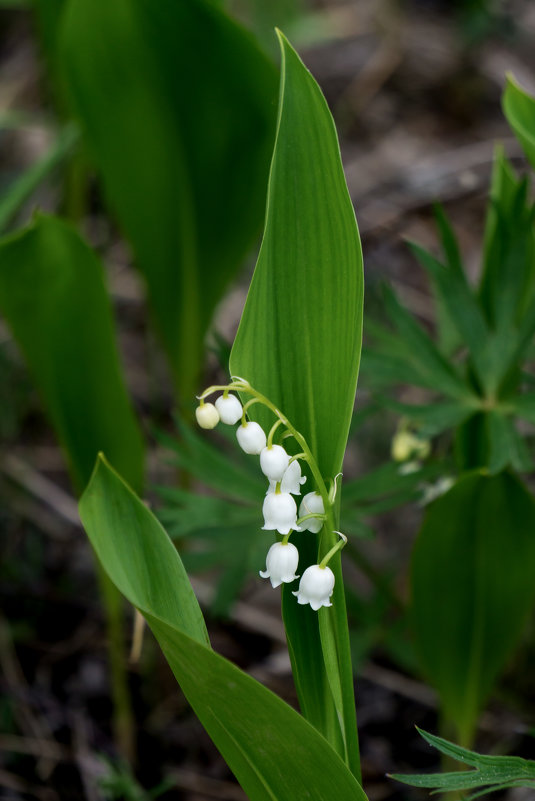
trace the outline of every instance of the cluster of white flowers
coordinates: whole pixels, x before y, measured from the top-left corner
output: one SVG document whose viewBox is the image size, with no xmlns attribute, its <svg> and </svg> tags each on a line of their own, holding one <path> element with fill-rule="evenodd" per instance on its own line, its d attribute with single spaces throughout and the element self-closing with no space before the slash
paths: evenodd
<svg viewBox="0 0 535 801">
<path fill-rule="evenodd" d="M 259 423 L 245 420 L 247 407 L 254 399 L 243 407 L 238 398 L 223 387 L 224 392 L 213 404 L 204 401 L 204 396 L 210 394 L 210 389 L 204 393 L 196 410 L 196 419 L 201 428 L 212 429 L 220 422 L 231 425 L 241 422 L 236 431 L 237 441 L 245 453 L 260 456 L 260 468 L 269 482 L 263 505 L 264 524 L 262 529 L 276 531 L 283 536 L 282 541 L 274 543 L 269 549 L 266 559 L 266 571 L 260 571 L 261 576 L 269 580 L 274 588 L 284 583 L 290 583 L 299 577 L 296 573 L 300 557 L 297 548 L 288 541 L 292 531 L 319 533 L 326 519 L 324 501 L 320 492 L 313 491 L 303 496 L 298 508 L 293 495 L 301 495 L 301 487 L 307 479 L 302 474 L 300 460 L 305 454 L 290 456 L 282 445 L 273 443 L 273 437 L 278 425 L 288 422 L 280 416 L 267 436 Z M 314 610 L 332 605 L 330 601 L 334 589 L 335 577 L 327 562 L 337 546 L 318 564 L 307 567 L 301 578 L 298 591 L 293 592 L 299 604 L 309 604 Z"/>
</svg>

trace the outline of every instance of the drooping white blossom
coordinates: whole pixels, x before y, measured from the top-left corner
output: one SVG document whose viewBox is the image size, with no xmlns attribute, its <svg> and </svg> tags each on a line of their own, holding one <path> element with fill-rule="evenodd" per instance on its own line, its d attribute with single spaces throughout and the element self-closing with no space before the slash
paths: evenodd
<svg viewBox="0 0 535 801">
<path fill-rule="evenodd" d="M 279 445 L 269 445 L 264 448 L 260 454 L 260 464 L 262 472 L 272 481 L 281 481 L 282 478 L 288 466 L 289 460 L 289 456 L 284 448 Z"/>
<path fill-rule="evenodd" d="M 258 455 L 266 445 L 266 437 L 265 433 L 259 424 L 255 422 L 246 422 L 236 428 L 236 434 L 239 445 L 246 453 Z"/>
<path fill-rule="evenodd" d="M 296 525 L 297 515 L 297 507 L 295 501 L 289 493 L 284 493 L 270 492 L 265 496 L 263 507 L 264 523 L 263 530 L 276 530 L 283 535 L 287 534 L 291 529 L 301 531 Z"/>
<path fill-rule="evenodd" d="M 307 481 L 306 476 L 302 476 L 301 470 L 301 466 L 298 460 L 294 460 L 289 465 L 285 471 L 281 481 L 281 492 L 287 492 L 292 494 L 301 495 L 301 485 Z"/>
<path fill-rule="evenodd" d="M 301 485 L 305 483 L 307 479 L 305 475 L 304 478 L 301 473 L 301 467 L 298 461 L 296 460 L 289 464 L 280 482 L 280 491 L 284 493 L 290 493 L 296 495 L 301 495 Z M 278 482 L 275 480 L 270 480 L 268 489 L 266 494 L 270 492 L 275 492 Z"/>
<path fill-rule="evenodd" d="M 335 577 L 332 571 L 328 566 L 312 565 L 306 569 L 301 578 L 298 590 L 292 593 L 297 597 L 297 602 L 302 605 L 309 603 L 312 609 L 316 611 L 323 606 L 327 607 L 332 606 L 330 599 L 332 595 L 335 583 Z"/>
<path fill-rule="evenodd" d="M 212 429 L 216 427 L 220 419 L 219 414 L 215 406 L 211 403 L 205 403 L 198 406 L 195 411 L 196 419 L 199 426 L 204 429 Z"/>
<path fill-rule="evenodd" d="M 225 397 L 224 395 L 218 397 L 215 402 L 215 405 L 220 416 L 222 422 L 229 425 L 234 425 L 241 418 L 243 411 L 242 406 L 238 398 L 234 395 L 229 394 Z"/>
<path fill-rule="evenodd" d="M 261 577 L 270 579 L 272 587 L 276 588 L 282 583 L 289 583 L 299 577 L 295 573 L 298 564 L 299 556 L 297 548 L 292 543 L 281 543 L 277 542 L 271 546 L 266 557 L 266 571 L 259 571 Z"/>
<path fill-rule="evenodd" d="M 325 514 L 323 499 L 318 492 L 310 492 L 305 495 L 302 500 L 299 507 L 299 519 L 309 514 Z M 318 533 L 321 529 L 323 525 L 323 520 L 319 518 L 311 518 L 300 523 L 302 530 L 308 530 L 313 533 Z"/>
</svg>

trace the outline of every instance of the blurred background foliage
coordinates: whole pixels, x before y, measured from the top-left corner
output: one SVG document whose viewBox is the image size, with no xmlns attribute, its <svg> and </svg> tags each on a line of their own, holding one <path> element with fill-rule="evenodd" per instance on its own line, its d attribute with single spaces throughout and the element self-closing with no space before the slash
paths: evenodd
<svg viewBox="0 0 535 801">
<path fill-rule="evenodd" d="M 239 2 L 119 0 L 3 0 L 0 10 L 0 232 L 0 424 L 4 445 L 0 469 L 3 604 L 1 655 L 4 676 L 2 780 L 15 798 L 37 798 L 45 785 L 58 797 L 91 798 L 86 788 L 101 785 L 106 797 L 209 798 L 228 790 L 229 777 L 169 684 L 151 640 L 127 676 L 124 666 L 129 627 L 112 628 L 123 669 L 114 693 L 128 685 L 127 735 L 109 732 L 110 690 L 89 554 L 76 526 L 70 493 L 84 488 L 97 450 L 103 450 L 139 490 L 144 487 L 192 572 L 198 596 L 211 613 L 218 647 L 291 697 L 276 598 L 254 580 L 270 542 L 258 531 L 263 479 L 227 437 L 209 441 L 189 426 L 194 395 L 204 381 L 223 379 L 262 224 L 277 93 L 275 24 L 294 40 L 325 92 L 339 128 L 348 183 L 361 229 L 366 265 L 366 342 L 342 494 L 342 529 L 351 535 L 345 558 L 353 653 L 362 688 L 359 698 L 368 781 L 385 797 L 408 798 L 406 791 L 384 783 L 383 774 L 430 761 L 407 733 L 414 722 L 470 745 L 475 741 L 505 751 L 524 748 L 535 703 L 529 667 L 534 651 L 532 522 L 534 393 L 532 340 L 535 326 L 533 199 L 524 151 L 533 166 L 533 117 L 529 100 L 511 83 L 500 111 L 505 71 L 533 91 L 535 17 L 530 2 L 409 0 Z M 140 784 L 117 754 L 134 754 L 133 743 L 154 762 L 137 768 Z M 111 757 L 105 780 L 96 753 Z M 70 465 L 70 482 L 50 425 Z"/>
</svg>

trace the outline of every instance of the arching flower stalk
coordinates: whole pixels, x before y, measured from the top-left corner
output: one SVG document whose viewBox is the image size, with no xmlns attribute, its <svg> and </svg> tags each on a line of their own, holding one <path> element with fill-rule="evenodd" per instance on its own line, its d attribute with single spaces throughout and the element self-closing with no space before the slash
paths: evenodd
<svg viewBox="0 0 535 801">
<path fill-rule="evenodd" d="M 294 581 L 299 558 L 298 549 L 288 541 L 293 531 L 307 531 L 315 535 L 325 528 L 327 535 L 339 534 L 341 539 L 323 556 L 319 555 L 318 564 L 307 567 L 302 576 L 298 590 L 293 593 L 299 604 L 309 604 L 313 610 L 331 606 L 330 599 L 334 589 L 335 577 L 327 563 L 348 540 L 341 532 L 335 532 L 333 507 L 336 491 L 336 478 L 331 479 L 331 492 L 328 491 L 316 461 L 304 437 L 271 401 L 252 387 L 245 379 L 235 377 L 229 385 L 208 387 L 199 397 L 200 404 L 195 415 L 202 428 L 214 428 L 219 421 L 231 425 L 241 421 L 236 430 L 237 442 L 246 453 L 259 456 L 260 466 L 269 483 L 263 505 L 264 524 L 261 530 L 274 530 L 284 537 L 282 541 L 274 543 L 269 550 L 266 559 L 266 570 L 259 573 L 264 578 L 269 578 L 273 587 Z M 247 411 L 254 403 L 261 403 L 273 413 L 276 419 L 267 435 L 259 424 L 247 419 Z M 303 497 L 298 510 L 293 495 L 299 495 L 307 476 L 302 476 L 301 461 L 307 463 L 316 488 Z M 281 444 L 273 442 L 276 434 L 282 441 L 292 437 L 299 447 L 299 453 L 291 456 Z M 242 406 L 236 395 L 229 394 L 233 390 L 252 397 Z M 205 402 L 205 398 L 218 390 L 223 392 L 213 404 Z"/>
</svg>

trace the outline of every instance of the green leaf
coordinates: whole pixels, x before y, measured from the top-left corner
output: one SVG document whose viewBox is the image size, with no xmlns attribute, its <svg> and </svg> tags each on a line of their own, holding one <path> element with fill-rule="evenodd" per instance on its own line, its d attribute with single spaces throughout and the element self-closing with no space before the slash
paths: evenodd
<svg viewBox="0 0 535 801">
<path fill-rule="evenodd" d="M 433 382 L 428 376 L 419 372 L 410 361 L 410 355 L 404 352 L 400 355 L 383 352 L 373 347 L 363 347 L 360 371 L 365 378 L 367 384 L 379 389 L 384 389 L 394 385 L 411 385 L 424 387 L 428 389 L 435 389 Z"/>
<path fill-rule="evenodd" d="M 70 226 L 54 218 L 39 215 L 29 227 L 0 242 L 0 309 L 21 349 L 67 457 L 74 485 L 80 491 L 87 484 L 98 451 L 105 447 L 133 485 L 140 488 L 143 481 L 143 439 L 126 391 L 120 367 L 110 302 L 105 286 L 102 266 L 94 254 Z"/>
<path fill-rule="evenodd" d="M 471 771 L 450 772 L 441 774 L 413 775 L 391 774 L 391 778 L 413 786 L 432 788 L 437 792 L 447 792 L 485 787 L 481 792 L 470 794 L 467 799 L 474 799 L 488 793 L 514 786 L 535 788 L 535 762 L 518 757 L 482 755 L 457 745 L 437 736 L 418 729 L 419 733 L 426 741 L 448 757 L 475 768 Z"/>
<path fill-rule="evenodd" d="M 496 473 L 510 465 L 518 472 L 527 472 L 533 469 L 533 461 L 524 440 L 517 431 L 513 419 L 497 409 L 489 411 L 485 416 L 489 445 L 489 449 L 487 466 L 490 473 Z"/>
<path fill-rule="evenodd" d="M 503 336 L 510 329 L 516 327 L 532 303 L 535 289 L 535 235 L 533 225 L 533 211 L 528 192 L 526 179 L 518 179 L 503 152 L 503 147 L 496 148 L 491 187 L 491 193 L 485 229 L 482 275 L 480 289 L 480 299 L 490 324 Z"/>
<path fill-rule="evenodd" d="M 435 279 L 431 276 L 430 281 L 436 308 L 436 322 L 437 338 L 440 350 L 447 355 L 454 353 L 461 344 L 461 338 L 448 310 Z M 464 270 L 458 242 L 456 235 L 443 208 L 440 204 L 436 204 L 434 210 L 435 219 L 440 235 L 446 264 L 452 271 L 462 274 Z"/>
<path fill-rule="evenodd" d="M 424 437 L 434 437 L 446 430 L 459 426 L 473 414 L 476 407 L 471 403 L 462 403 L 458 401 L 446 401 L 420 405 L 403 403 L 388 399 L 384 399 L 385 406 L 394 409 L 418 426 L 418 433 Z"/>
<path fill-rule="evenodd" d="M 524 90 L 520 86 L 509 73 L 502 101 L 503 111 L 517 138 L 521 144 L 531 165 L 535 168 L 535 99 Z"/>
<path fill-rule="evenodd" d="M 324 477 L 329 478 L 340 472 L 353 409 L 362 337 L 363 274 L 361 246 L 354 213 L 345 181 L 335 127 L 327 105 L 319 87 L 285 38 L 279 33 L 282 53 L 282 73 L 277 134 L 270 175 L 265 229 L 261 249 L 230 360 L 231 374 L 243 377 L 281 409 L 307 441 Z M 289 588 L 283 591 L 283 610 L 297 689 L 303 713 L 337 746 L 356 774 L 360 774 L 351 663 L 340 560 L 336 556 L 330 564 L 336 577 L 332 609 L 322 609 L 319 614 L 296 604 Z M 304 566 L 318 562 L 316 538 L 297 534 L 295 540 Z M 274 421 L 258 404 L 251 408 L 251 416 L 267 427 Z"/>
<path fill-rule="evenodd" d="M 91 154 L 101 175 L 109 202 L 134 252 L 136 262 L 145 277 L 156 323 L 170 359 L 177 388 L 186 402 L 194 393 L 203 354 L 203 338 L 217 304 L 258 233 L 261 225 L 274 123 L 275 69 L 247 33 L 208 0 L 160 0 L 156 4 L 150 0 L 72 0 L 66 8 L 60 40 L 64 76 Z"/>
<path fill-rule="evenodd" d="M 525 393 L 521 395 L 518 395 L 511 400 L 513 412 L 515 415 L 535 425 L 535 393 Z"/>
<path fill-rule="evenodd" d="M 482 313 L 475 296 L 462 271 L 445 267 L 429 253 L 425 249 L 414 243 L 409 243 L 411 250 L 422 265 L 429 273 L 433 281 L 437 295 L 456 327 L 461 339 L 469 349 L 480 382 L 483 387 L 487 386 L 489 371 L 489 357 L 486 349 L 489 335 L 489 331 Z"/>
<path fill-rule="evenodd" d="M 535 502 L 519 479 L 505 472 L 492 477 L 472 473 L 462 479 L 446 494 L 430 505 L 414 549 L 412 563 L 412 587 L 414 628 L 423 668 L 430 681 L 438 690 L 446 719 L 458 726 L 460 741 L 469 742 L 479 713 L 507 659 L 518 642 L 534 600 L 533 567 L 535 556 Z"/>
<path fill-rule="evenodd" d="M 447 395 L 458 398 L 465 398 L 470 397 L 470 390 L 451 364 L 440 352 L 430 337 L 407 310 L 400 303 L 391 288 L 385 287 L 385 308 L 391 320 L 394 324 L 408 352 L 409 358 L 413 366 L 425 379 L 428 385 Z"/>
<path fill-rule="evenodd" d="M 0 232 L 4 232 L 15 215 L 36 189 L 50 173 L 70 155 L 79 135 L 77 129 L 72 125 L 67 125 L 58 135 L 56 140 L 47 152 L 37 161 L 28 168 L 24 173 L 14 180 L 0 198 Z"/>
<path fill-rule="evenodd" d="M 176 464 L 210 488 L 241 503 L 246 502 L 259 503 L 265 494 L 265 478 L 256 464 L 256 476 L 249 459 L 239 460 L 244 454 L 237 446 L 224 450 L 213 436 L 214 444 L 207 438 L 188 426 L 177 417 L 176 422 L 180 439 L 172 438 L 162 433 L 157 434 L 159 441 L 174 452 Z M 232 459 L 228 451 L 232 453 Z"/>
<path fill-rule="evenodd" d="M 147 619 L 186 697 L 251 801 L 330 801 L 334 797 L 343 801 L 366 801 L 366 796 L 358 783 L 328 744 L 300 715 L 267 689 L 210 649 L 201 613 L 179 557 L 164 531 L 147 508 L 131 491 L 102 457 L 80 502 L 80 516 L 100 561 L 114 583 Z"/>
</svg>

